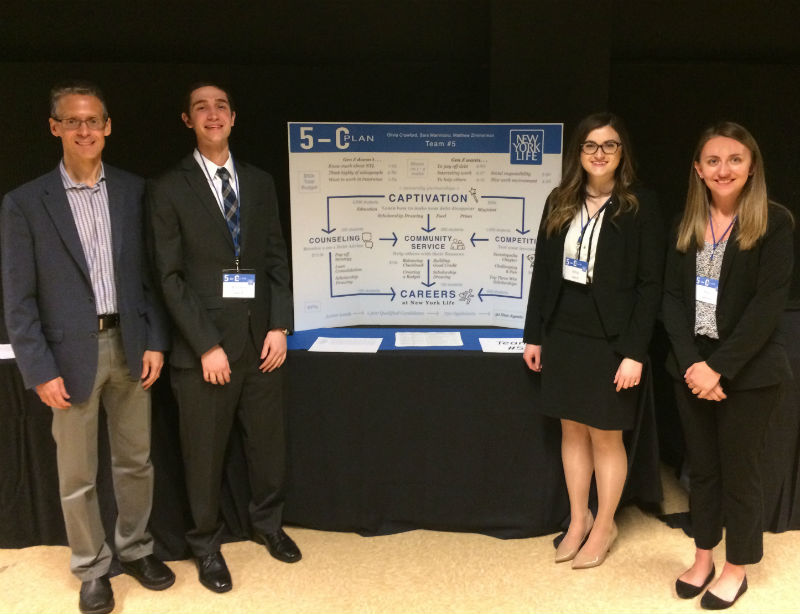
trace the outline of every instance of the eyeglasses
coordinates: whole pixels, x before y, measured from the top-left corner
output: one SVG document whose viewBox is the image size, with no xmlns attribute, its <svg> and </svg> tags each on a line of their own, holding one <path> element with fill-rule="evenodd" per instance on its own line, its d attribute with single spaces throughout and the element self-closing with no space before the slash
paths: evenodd
<svg viewBox="0 0 800 614">
<path fill-rule="evenodd" d="M 580 148 L 583 153 L 589 155 L 595 154 L 600 147 L 604 153 L 610 155 L 616 153 L 621 146 L 620 142 L 612 140 L 608 140 L 600 144 L 592 141 L 588 141 L 581 143 Z"/>
<path fill-rule="evenodd" d="M 83 120 L 75 118 L 65 118 L 61 119 L 57 118 L 51 118 L 55 121 L 59 122 L 66 130 L 71 131 L 78 130 L 82 124 L 85 124 L 89 130 L 98 130 L 103 129 L 107 122 L 107 118 L 91 117 L 90 118 Z"/>
</svg>

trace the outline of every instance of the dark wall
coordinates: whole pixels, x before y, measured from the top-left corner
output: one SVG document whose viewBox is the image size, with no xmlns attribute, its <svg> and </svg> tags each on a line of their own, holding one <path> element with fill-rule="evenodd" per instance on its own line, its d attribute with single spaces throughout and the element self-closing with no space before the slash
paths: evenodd
<svg viewBox="0 0 800 614">
<path fill-rule="evenodd" d="M 230 83 L 236 97 L 238 117 L 231 146 L 237 155 L 270 170 L 276 177 L 288 236 L 288 173 L 286 122 L 305 120 L 448 122 L 521 121 L 564 122 L 568 131 L 586 113 L 610 107 L 625 117 L 632 131 L 642 177 L 661 194 L 667 218 L 681 207 L 694 142 L 701 128 L 715 119 L 730 118 L 749 126 L 763 149 L 771 195 L 800 215 L 800 189 L 796 177 L 800 162 L 800 45 L 796 31 L 800 10 L 795 0 L 712 3 L 681 0 L 662 1 L 406 0 L 276 0 L 266 3 L 231 3 L 225 9 L 196 2 L 29 3 L 28 7 L 5 9 L 0 18 L 0 85 L 6 124 L 0 160 L 0 193 L 53 168 L 60 148 L 47 129 L 47 92 L 55 80 L 79 75 L 99 82 L 105 88 L 113 121 L 105 159 L 146 176 L 157 173 L 190 151 L 193 135 L 179 122 L 180 100 L 186 85 L 202 76 Z M 800 300 L 800 280 L 793 295 Z"/>
</svg>

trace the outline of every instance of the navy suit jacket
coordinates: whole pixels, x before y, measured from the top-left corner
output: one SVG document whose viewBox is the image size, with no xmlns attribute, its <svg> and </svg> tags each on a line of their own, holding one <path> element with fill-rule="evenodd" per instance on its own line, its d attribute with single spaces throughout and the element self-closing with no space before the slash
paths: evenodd
<svg viewBox="0 0 800 614">
<path fill-rule="evenodd" d="M 620 356 L 643 362 L 647 359 L 648 348 L 661 298 L 663 269 L 664 235 L 660 212 L 655 193 L 640 188 L 635 193 L 640 203 L 637 213 L 627 212 L 614 217 L 617 207 L 615 199 L 610 203 L 599 233 L 595 258 L 592 293 L 605 333 Z M 556 310 L 563 281 L 562 274 L 564 242 L 568 226 L 549 237 L 545 233 L 545 221 L 549 211 L 549 198 L 543 213 L 538 236 L 523 338 L 526 343 L 541 345 L 544 333 Z"/>
<path fill-rule="evenodd" d="M 60 376 L 73 403 L 86 401 L 92 390 L 97 370 L 98 350 L 98 323 L 94 295 L 85 256 L 58 168 L 8 193 L 3 200 L 0 221 L 4 310 L 9 337 L 26 387 L 31 388 Z M 126 359 L 132 378 L 138 380 L 141 375 L 144 350 L 166 351 L 169 341 L 166 316 L 153 290 L 144 247 L 143 193 L 144 181 L 139 177 L 105 164 L 113 249 L 113 258 L 120 324 Z"/>
<path fill-rule="evenodd" d="M 205 175 L 193 156 L 189 155 L 167 172 L 148 183 L 147 200 L 152 224 L 155 264 L 167 308 L 175 323 L 170 365 L 181 368 L 199 367 L 201 355 L 216 345 L 222 345 L 231 363 L 240 358 L 249 338 L 259 353 L 269 329 L 293 327 L 293 306 L 286 246 L 281 230 L 276 193 L 272 177 L 266 172 L 244 162 L 234 161 L 238 178 L 240 209 L 240 268 L 254 270 L 256 274 L 256 291 L 253 299 L 222 299 L 222 270 L 235 267 L 235 252 L 232 237 Z"/>
<path fill-rule="evenodd" d="M 767 231 L 750 250 L 741 250 L 737 243 L 738 223 L 734 225 L 723 256 L 716 309 L 717 325 L 720 343 L 706 361 L 709 366 L 723 376 L 723 389 L 751 389 L 776 384 L 791 377 L 791 370 L 778 326 L 787 302 L 791 281 L 793 263 L 792 222 L 790 215 L 784 207 L 770 202 Z M 668 371 L 675 379 L 682 380 L 686 370 L 693 364 L 704 360 L 695 343 L 695 316 L 696 250 L 692 249 L 683 254 L 676 249 L 677 223 L 668 249 L 663 306 L 664 324 L 672 346 L 666 365 Z"/>
</svg>

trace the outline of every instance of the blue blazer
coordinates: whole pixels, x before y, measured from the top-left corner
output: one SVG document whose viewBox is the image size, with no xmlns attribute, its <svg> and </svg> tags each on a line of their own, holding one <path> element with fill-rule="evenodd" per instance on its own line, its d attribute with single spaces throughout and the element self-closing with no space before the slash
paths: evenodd
<svg viewBox="0 0 800 614">
<path fill-rule="evenodd" d="M 5 195 L 0 213 L 0 239 L 5 318 L 9 336 L 26 387 L 31 388 L 60 376 L 73 403 L 86 402 L 93 388 L 98 360 L 98 325 L 94 294 L 84 253 L 58 168 Z M 105 164 L 120 326 L 127 364 L 132 378 L 137 380 L 141 377 L 143 351 L 148 350 L 166 351 L 169 339 L 165 312 L 152 290 L 149 266 L 144 250 L 143 179 Z"/>
</svg>

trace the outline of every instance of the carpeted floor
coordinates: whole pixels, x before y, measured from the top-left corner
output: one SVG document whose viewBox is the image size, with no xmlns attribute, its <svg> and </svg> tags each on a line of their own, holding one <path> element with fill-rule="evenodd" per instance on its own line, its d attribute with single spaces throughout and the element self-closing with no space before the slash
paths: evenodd
<svg viewBox="0 0 800 614">
<path fill-rule="evenodd" d="M 178 578 L 175 585 L 162 593 L 145 590 L 127 575 L 112 578 L 118 614 L 156 613 L 316 613 L 410 614 L 415 613 L 623 613 L 700 612 L 699 599 L 682 601 L 674 594 L 673 581 L 692 560 L 693 542 L 679 529 L 674 529 L 635 507 L 626 507 L 617 514 L 620 536 L 606 562 L 596 569 L 573 571 L 568 564 L 554 565 L 552 536 L 506 541 L 475 534 L 416 531 L 383 537 L 363 538 L 357 535 L 288 528 L 305 555 L 300 564 L 288 565 L 274 561 L 257 543 L 245 542 L 224 545 L 222 549 L 233 575 L 234 591 L 216 596 L 199 585 L 192 561 L 170 563 Z M 68 573 L 69 552 L 66 547 L 40 547 L 0 551 L 0 614 L 77 612 L 79 582 Z M 748 569 L 749 590 L 731 611 L 742 613 L 800 612 L 800 595 L 797 590 L 800 567 L 800 531 L 765 535 L 765 557 L 761 563 Z M 663 472 L 665 490 L 664 513 L 686 511 L 688 498 L 667 470 Z M 716 556 L 718 570 L 725 559 L 721 549 Z"/>
</svg>

